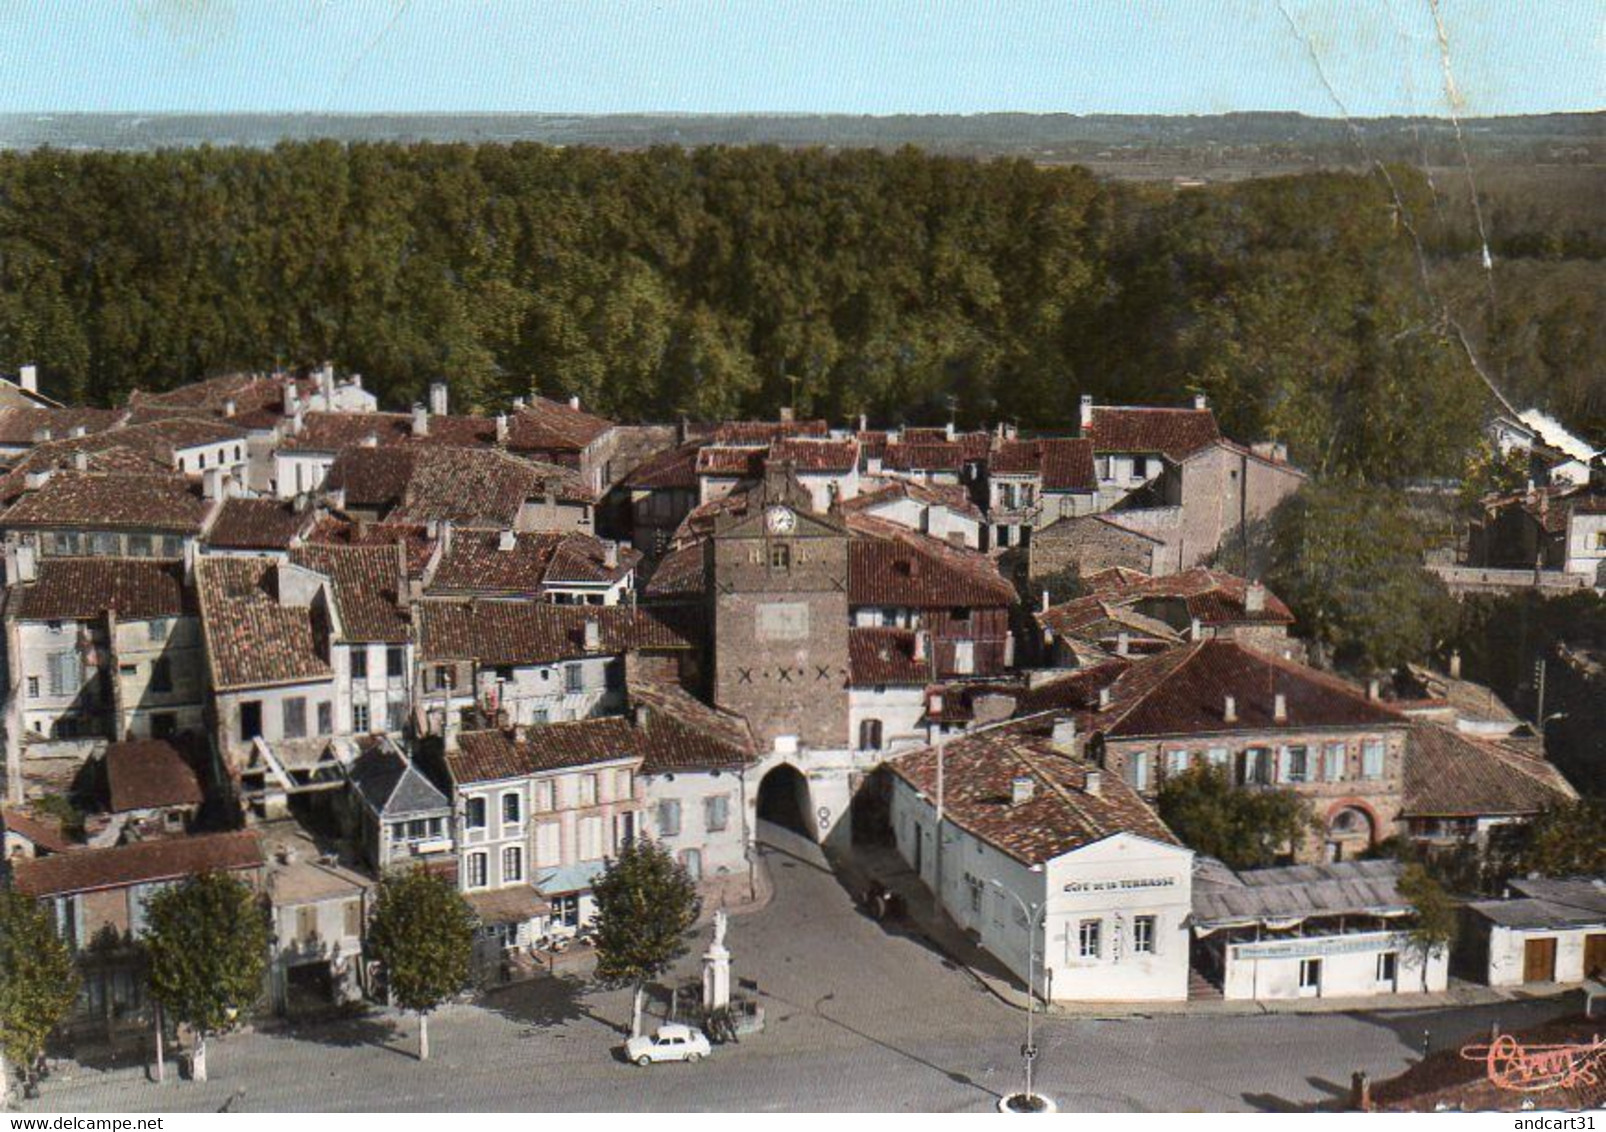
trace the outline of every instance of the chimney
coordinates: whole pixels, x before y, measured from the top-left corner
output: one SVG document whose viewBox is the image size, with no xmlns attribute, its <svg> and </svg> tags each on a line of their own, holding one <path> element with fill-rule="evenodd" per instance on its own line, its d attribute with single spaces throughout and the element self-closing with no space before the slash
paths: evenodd
<svg viewBox="0 0 1606 1132">
<path fill-rule="evenodd" d="M 1449 657 L 1448 674 L 1453 679 L 1461 679 L 1461 656 L 1458 649 L 1452 649 Z"/>
<path fill-rule="evenodd" d="M 1090 797 L 1102 797 L 1102 772 L 1097 769 L 1089 769 L 1085 771 L 1083 792 Z"/>
<path fill-rule="evenodd" d="M 600 624 L 597 620 L 588 618 L 584 625 L 584 647 L 587 652 L 596 652 L 601 650 L 601 641 Z"/>
<path fill-rule="evenodd" d="M 223 498 L 224 468 L 213 467 L 206 469 L 202 476 L 202 490 L 203 498 L 208 500 L 217 501 Z"/>
<path fill-rule="evenodd" d="M 35 443 L 43 443 L 48 442 L 53 439 L 53 432 L 50 428 L 46 427 L 35 430 L 32 435 L 32 441 Z"/>
<path fill-rule="evenodd" d="M 569 408 L 577 412 L 581 410 L 581 398 L 577 395 L 571 395 L 568 401 Z"/>
<path fill-rule="evenodd" d="M 926 661 L 928 653 L 927 635 L 925 629 L 915 630 L 913 645 L 913 659 L 918 662 Z"/>
<path fill-rule="evenodd" d="M 87 435 L 87 427 L 81 424 L 70 426 L 68 433 L 68 438 L 81 438 Z"/>
<path fill-rule="evenodd" d="M 1190 623 L 1190 640 L 1197 641 L 1202 639 L 1202 623 L 1198 617 L 1192 617 Z"/>
<path fill-rule="evenodd" d="M 515 549 L 517 545 L 517 537 L 514 531 L 509 529 L 499 532 L 498 547 L 499 551 L 507 552 Z"/>
<path fill-rule="evenodd" d="M 1274 695 L 1274 706 L 1273 717 L 1276 722 L 1286 722 L 1288 718 L 1286 696 L 1284 693 L 1279 692 Z"/>
<path fill-rule="evenodd" d="M 412 408 L 411 432 L 413 436 L 418 437 L 426 436 L 429 431 L 429 410 L 423 403 L 417 403 Z"/>
<path fill-rule="evenodd" d="M 619 544 L 611 539 L 603 542 L 605 568 L 612 570 L 617 569 L 619 565 Z"/>
<path fill-rule="evenodd" d="M 376 433 L 370 432 L 363 437 L 359 443 L 361 447 L 368 448 L 377 448 L 379 444 L 379 439 Z"/>
<path fill-rule="evenodd" d="M 1035 782 L 1030 775 L 1020 775 L 1013 778 L 1011 784 L 1011 805 L 1017 806 L 1031 800 L 1034 794 Z"/>
<path fill-rule="evenodd" d="M 1232 695 L 1224 695 L 1223 712 L 1223 722 L 1234 723 L 1238 721 L 1238 716 L 1236 702 L 1236 697 Z"/>
<path fill-rule="evenodd" d="M 18 385 L 25 391 L 34 394 L 38 394 L 38 373 L 36 365 L 28 364 L 20 367 L 19 372 Z"/>
<path fill-rule="evenodd" d="M 1249 583 L 1245 590 L 1244 601 L 1244 608 L 1247 613 L 1256 614 L 1264 612 L 1265 608 L 1265 587 L 1257 580 Z"/>
<path fill-rule="evenodd" d="M 527 404 L 527 398 L 520 396 L 513 399 L 512 404 L 515 411 L 520 411 L 526 408 Z M 577 403 L 577 398 L 571 400 L 571 405 Z"/>
<path fill-rule="evenodd" d="M 72 457 L 74 470 L 81 472 L 87 472 L 89 469 L 89 454 L 81 450 L 74 452 Z"/>
<path fill-rule="evenodd" d="M 283 395 L 283 411 L 286 416 L 296 416 L 299 412 L 300 404 L 298 387 L 295 379 L 287 377 L 284 382 Z"/>
<path fill-rule="evenodd" d="M 51 477 L 53 469 L 47 467 L 29 471 L 25 474 L 24 483 L 25 490 L 37 490 L 45 485 Z"/>
<path fill-rule="evenodd" d="M 335 407 L 334 399 L 335 387 L 334 369 L 331 362 L 325 361 L 321 367 L 318 376 L 318 382 L 323 395 L 325 411 L 334 411 Z"/>
<path fill-rule="evenodd" d="M 496 441 L 499 446 L 504 446 L 508 443 L 509 431 L 509 420 L 507 414 L 498 414 L 495 419 Z"/>
<path fill-rule="evenodd" d="M 1076 725 L 1074 719 L 1068 718 L 1056 719 L 1053 726 L 1051 742 L 1054 748 L 1066 754 L 1074 754 L 1076 738 Z"/>
<path fill-rule="evenodd" d="M 928 714 L 935 715 L 940 715 L 943 710 L 943 705 L 944 701 L 942 693 L 934 693 L 929 696 L 928 701 Z"/>
<path fill-rule="evenodd" d="M 861 413 L 858 417 L 858 431 L 861 433 L 868 431 L 868 421 L 867 414 Z"/>
<path fill-rule="evenodd" d="M 433 415 L 444 416 L 448 415 L 449 395 L 447 383 L 443 380 L 430 383 L 428 400 L 430 411 Z"/>
<path fill-rule="evenodd" d="M 779 421 L 784 424 L 793 423 L 795 419 L 795 410 L 789 406 L 782 406 L 779 411 Z"/>
<path fill-rule="evenodd" d="M 1208 407 L 1208 403 L 1207 396 L 1202 393 L 1196 393 L 1193 397 L 1193 408 L 1197 411 L 1205 411 Z"/>
<path fill-rule="evenodd" d="M 233 418 L 237 413 L 237 402 L 233 399 L 226 399 L 223 405 L 223 415 L 227 418 Z"/>
<path fill-rule="evenodd" d="M 1117 655 L 1124 657 L 1129 655 L 1130 642 L 1128 633 L 1123 630 L 1118 633 L 1117 638 L 1117 645 L 1116 649 Z"/>
<path fill-rule="evenodd" d="M 1048 612 L 1051 608 L 1051 598 L 1049 589 L 1045 588 L 1042 592 L 1041 601 L 1041 612 Z"/>
<path fill-rule="evenodd" d="M 1377 678 L 1373 678 L 1368 681 L 1367 688 L 1367 700 L 1378 701 L 1381 697 L 1380 682 Z"/>
<path fill-rule="evenodd" d="M 1109 709 L 1111 699 L 1110 688 L 1107 686 L 1099 688 L 1098 697 L 1098 707 L 1100 711 Z"/>
<path fill-rule="evenodd" d="M 633 709 L 633 716 L 634 724 L 636 728 L 643 731 L 647 730 L 649 717 L 649 712 L 647 706 L 642 703 L 636 703 Z"/>
<path fill-rule="evenodd" d="M 452 549 L 453 533 L 453 523 L 449 520 L 442 520 L 439 525 L 439 538 L 443 555 L 450 553 Z"/>
<path fill-rule="evenodd" d="M 955 437 L 955 427 L 953 421 L 951 420 L 945 424 L 945 437 L 947 441 L 953 441 Z"/>
<path fill-rule="evenodd" d="M 1080 397 L 1080 428 L 1085 431 L 1092 424 L 1094 403 L 1092 395 L 1084 394 Z"/>
</svg>

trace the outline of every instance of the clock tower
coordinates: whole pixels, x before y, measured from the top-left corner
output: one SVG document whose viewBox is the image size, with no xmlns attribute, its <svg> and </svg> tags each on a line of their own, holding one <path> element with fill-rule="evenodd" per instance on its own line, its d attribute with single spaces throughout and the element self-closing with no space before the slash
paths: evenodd
<svg viewBox="0 0 1606 1132">
<path fill-rule="evenodd" d="M 848 675 L 848 534 L 839 516 L 812 511 L 809 494 L 784 465 L 771 464 L 763 483 L 752 488 L 746 513 L 719 522 L 709 544 L 716 704 L 744 715 L 763 749 L 792 743 L 818 749 L 841 750 L 849 746 Z"/>
</svg>

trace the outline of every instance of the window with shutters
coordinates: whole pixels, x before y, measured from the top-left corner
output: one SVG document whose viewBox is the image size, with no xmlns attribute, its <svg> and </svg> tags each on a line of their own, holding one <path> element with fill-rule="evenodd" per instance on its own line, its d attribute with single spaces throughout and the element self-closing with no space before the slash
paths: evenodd
<svg viewBox="0 0 1606 1132">
<path fill-rule="evenodd" d="M 153 661 L 150 684 L 150 690 L 154 693 L 171 693 L 173 689 L 173 683 L 170 658 L 162 657 Z"/>
<path fill-rule="evenodd" d="M 49 654 L 48 668 L 50 695 L 55 696 L 65 696 L 75 694 L 82 685 L 82 671 L 80 658 L 75 651 L 60 651 Z"/>
<path fill-rule="evenodd" d="M 520 795 L 515 792 L 503 793 L 501 798 L 502 808 L 502 821 L 505 826 L 518 826 L 522 824 L 522 807 Z"/>
<path fill-rule="evenodd" d="M 678 800 L 672 799 L 665 799 L 658 802 L 656 821 L 660 837 L 674 837 L 680 835 L 680 804 Z"/>
<path fill-rule="evenodd" d="M 728 826 L 729 812 L 729 795 L 718 795 L 705 799 L 705 827 L 711 832 L 719 832 L 725 830 Z"/>
<path fill-rule="evenodd" d="M 467 858 L 468 888 L 481 888 L 486 887 L 488 880 L 488 867 L 487 854 L 483 852 L 470 853 Z"/>
<path fill-rule="evenodd" d="M 296 910 L 296 932 L 295 939 L 299 942 L 310 942 L 318 938 L 318 931 L 317 910 L 316 906 L 299 906 Z"/>
<path fill-rule="evenodd" d="M 553 779 L 538 780 L 534 785 L 534 797 L 533 808 L 539 812 L 549 812 L 556 808 L 556 784 Z"/>
<path fill-rule="evenodd" d="M 579 782 L 579 805 L 584 806 L 596 805 L 598 799 L 598 789 L 599 785 L 597 773 L 586 773 L 581 776 Z"/>
<path fill-rule="evenodd" d="M 370 715 L 368 706 L 364 703 L 354 703 L 352 707 L 352 724 L 354 732 L 361 734 L 370 731 Z"/>
<path fill-rule="evenodd" d="M 1102 946 L 1102 921 L 1098 919 L 1085 919 L 1080 922 L 1078 930 L 1078 957 L 1085 959 L 1096 959 L 1101 956 Z"/>
<path fill-rule="evenodd" d="M 523 850 L 517 846 L 511 846 L 504 849 L 502 855 L 502 884 L 508 884 L 517 883 L 523 881 Z"/>
<path fill-rule="evenodd" d="M 307 724 L 306 701 L 304 697 L 291 697 L 282 702 L 282 712 L 283 734 L 286 739 L 295 739 L 307 737 Z"/>
<path fill-rule="evenodd" d="M 564 666 L 565 692 L 572 694 L 581 693 L 584 689 L 584 673 L 582 663 L 572 663 Z"/>
<path fill-rule="evenodd" d="M 1344 777 L 1346 750 L 1345 743 L 1328 743 L 1324 750 L 1324 779 L 1329 782 L 1341 781 Z"/>
<path fill-rule="evenodd" d="M 328 701 L 320 701 L 317 706 L 317 727 L 319 736 L 327 736 L 333 733 L 333 704 Z"/>
<path fill-rule="evenodd" d="M 148 623 L 148 640 L 153 643 L 163 643 L 168 639 L 170 631 L 170 623 L 168 619 L 162 618 L 155 618 Z"/>
<path fill-rule="evenodd" d="M 1155 937 L 1156 919 L 1153 915 L 1135 916 L 1132 922 L 1132 951 L 1137 954 L 1152 954 L 1155 950 Z"/>
<path fill-rule="evenodd" d="M 579 824 L 580 851 L 579 856 L 582 861 L 589 861 L 601 858 L 606 853 L 603 839 L 604 829 L 602 817 L 592 816 L 580 819 Z"/>
<path fill-rule="evenodd" d="M 556 822 L 547 822 L 537 826 L 535 847 L 536 857 L 536 865 L 539 869 L 561 865 L 561 825 Z"/>
<path fill-rule="evenodd" d="M 354 938 L 362 936 L 362 906 L 360 900 L 350 900 L 343 907 L 343 930 L 345 937 Z"/>
<path fill-rule="evenodd" d="M 391 678 L 399 678 L 405 674 L 405 651 L 402 647 L 392 646 L 387 648 L 386 653 L 387 676 Z"/>
<path fill-rule="evenodd" d="M 465 826 L 471 830 L 477 830 L 484 829 L 487 823 L 486 806 L 486 800 L 480 796 L 467 799 L 465 807 Z"/>
<path fill-rule="evenodd" d="M 368 656 L 366 646 L 358 646 L 350 651 L 350 672 L 352 680 L 366 679 L 368 672 Z"/>
<path fill-rule="evenodd" d="M 1301 784 L 1308 781 L 1308 749 L 1304 746 L 1291 746 L 1283 749 L 1283 781 L 1292 784 Z"/>
<path fill-rule="evenodd" d="M 1385 768 L 1385 743 L 1381 740 L 1372 739 L 1364 741 L 1363 748 L 1362 775 L 1367 779 L 1383 779 Z"/>
</svg>

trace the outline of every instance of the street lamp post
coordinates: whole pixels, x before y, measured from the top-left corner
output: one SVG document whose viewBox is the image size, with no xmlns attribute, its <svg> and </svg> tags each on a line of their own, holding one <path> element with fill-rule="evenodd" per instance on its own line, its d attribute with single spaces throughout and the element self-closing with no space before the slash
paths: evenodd
<svg viewBox="0 0 1606 1132">
<path fill-rule="evenodd" d="M 1034 1102 L 1033 1067 L 1037 1052 L 1035 1041 L 1034 1022 L 1036 986 L 1036 949 L 1035 944 L 1038 927 L 1046 915 L 1047 902 L 1029 904 L 1016 893 L 1003 885 L 995 878 L 989 878 L 990 884 L 1013 899 L 1020 908 L 1026 921 L 1028 950 L 1026 1013 L 1026 1041 L 1022 1049 L 1025 1086 L 1024 1095 L 1028 1104 Z"/>
</svg>

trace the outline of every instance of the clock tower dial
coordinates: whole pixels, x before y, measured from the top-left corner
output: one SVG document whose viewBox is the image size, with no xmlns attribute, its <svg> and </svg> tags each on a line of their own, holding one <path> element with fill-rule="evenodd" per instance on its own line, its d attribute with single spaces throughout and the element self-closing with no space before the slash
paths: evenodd
<svg viewBox="0 0 1606 1132">
<path fill-rule="evenodd" d="M 766 511 L 766 527 L 769 533 L 776 535 L 788 535 L 794 532 L 796 525 L 796 514 L 789 508 L 782 506 L 773 506 Z"/>
</svg>

